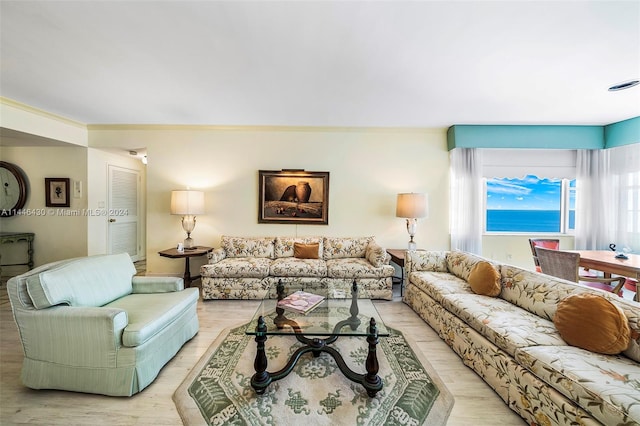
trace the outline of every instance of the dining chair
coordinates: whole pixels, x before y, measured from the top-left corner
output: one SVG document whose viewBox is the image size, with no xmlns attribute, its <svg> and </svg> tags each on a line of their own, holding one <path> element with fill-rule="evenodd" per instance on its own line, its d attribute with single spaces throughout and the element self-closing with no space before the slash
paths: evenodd
<svg viewBox="0 0 640 426">
<path fill-rule="evenodd" d="M 618 295 L 622 294 L 621 290 L 625 282 L 626 277 L 619 277 L 611 278 L 587 276 L 581 275 L 579 271 L 580 254 L 571 252 L 550 249 L 542 247 L 535 247 L 536 254 L 542 273 L 585 285 L 594 288 L 602 289 Z"/>
<path fill-rule="evenodd" d="M 537 272 L 541 272 L 540 265 L 536 253 L 536 247 L 542 247 L 555 250 L 559 250 L 560 246 L 560 239 L 535 238 L 530 238 L 529 242 L 535 266 Z"/>
</svg>

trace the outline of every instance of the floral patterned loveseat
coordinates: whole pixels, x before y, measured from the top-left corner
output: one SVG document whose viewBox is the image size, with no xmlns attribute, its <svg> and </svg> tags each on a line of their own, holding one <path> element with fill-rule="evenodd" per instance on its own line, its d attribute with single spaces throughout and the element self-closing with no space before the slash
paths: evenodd
<svg viewBox="0 0 640 426">
<path fill-rule="evenodd" d="M 455 251 L 445 252 L 417 251 L 408 253 L 405 260 L 407 283 L 404 301 L 427 322 L 460 357 L 465 364 L 476 372 L 517 413 L 532 425 L 640 425 L 640 348 L 638 339 L 640 327 L 640 304 L 620 298 L 615 295 L 516 267 L 497 263 L 471 254 Z M 628 348 L 618 355 L 604 355 L 571 346 L 564 341 L 553 322 L 560 301 L 570 296 L 587 292 L 604 296 L 624 313 L 631 331 Z M 499 293 L 497 297 L 476 294 L 467 281 L 474 266 L 481 261 L 490 262 L 498 273 Z"/>
<path fill-rule="evenodd" d="M 385 249 L 379 246 L 373 237 L 244 237 L 221 236 L 221 246 L 210 253 L 208 263 L 201 266 L 202 288 L 202 299 L 261 299 L 265 297 L 268 289 L 273 288 L 270 297 L 276 297 L 274 284 L 280 280 L 286 285 L 293 288 L 303 288 L 309 291 L 321 288 L 344 291 L 348 295 L 354 279 L 358 284 L 361 297 L 392 300 L 392 277 L 395 269 L 389 264 L 390 258 Z M 295 256 L 295 245 L 317 246 L 316 258 L 300 258 Z"/>
</svg>

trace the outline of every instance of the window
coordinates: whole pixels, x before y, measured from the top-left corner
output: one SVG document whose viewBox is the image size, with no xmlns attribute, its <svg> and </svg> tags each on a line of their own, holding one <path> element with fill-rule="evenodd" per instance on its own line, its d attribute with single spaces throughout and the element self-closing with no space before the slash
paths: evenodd
<svg viewBox="0 0 640 426">
<path fill-rule="evenodd" d="M 575 228 L 575 180 L 546 178 L 541 178 L 531 175 L 527 175 L 523 178 L 487 178 L 485 186 L 485 232 L 571 233 Z"/>
</svg>

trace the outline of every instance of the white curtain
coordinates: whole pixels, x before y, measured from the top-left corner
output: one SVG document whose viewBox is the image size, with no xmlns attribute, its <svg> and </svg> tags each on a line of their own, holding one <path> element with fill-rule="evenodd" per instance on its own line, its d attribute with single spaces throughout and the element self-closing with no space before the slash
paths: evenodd
<svg viewBox="0 0 640 426">
<path fill-rule="evenodd" d="M 454 148 L 450 153 L 451 172 L 450 181 L 450 207 L 451 211 L 450 218 L 451 250 L 456 249 L 481 255 L 482 251 L 483 206 L 482 199 L 483 190 L 482 183 L 482 150 L 474 148 Z"/>
<path fill-rule="evenodd" d="M 577 192 L 575 249 L 604 250 L 609 249 L 609 244 L 614 243 L 620 251 L 625 246 L 636 252 L 640 252 L 640 200 L 640 143 L 626 146 L 601 150 L 579 150 L 577 160 L 576 188 Z"/>
</svg>

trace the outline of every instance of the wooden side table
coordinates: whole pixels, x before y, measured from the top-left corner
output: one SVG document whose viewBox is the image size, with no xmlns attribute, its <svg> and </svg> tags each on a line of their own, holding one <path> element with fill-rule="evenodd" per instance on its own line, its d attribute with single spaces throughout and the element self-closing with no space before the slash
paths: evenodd
<svg viewBox="0 0 640 426">
<path fill-rule="evenodd" d="M 189 250 L 179 251 L 175 248 L 164 250 L 157 253 L 162 257 L 175 258 L 185 258 L 185 269 L 183 279 L 184 279 L 185 287 L 190 287 L 192 282 L 200 278 L 200 275 L 194 276 L 192 277 L 190 273 L 190 258 L 203 256 L 212 251 L 213 247 L 197 246 L 196 248 Z"/>
<path fill-rule="evenodd" d="M 406 249 L 386 249 L 386 251 L 391 257 L 391 261 L 399 266 L 401 270 L 401 277 L 393 277 L 392 279 L 394 284 L 401 284 L 401 296 L 403 296 L 404 284 L 404 268 Z"/>
<path fill-rule="evenodd" d="M 5 244 L 21 242 L 27 242 L 26 251 L 26 261 L 21 263 L 4 264 L 0 264 L 0 277 L 2 274 L 2 266 L 27 266 L 28 270 L 32 269 L 34 265 L 33 256 L 34 251 L 33 248 L 33 243 L 35 234 L 28 232 L 0 232 L 0 244 Z M 2 256 L 0 252 L 0 260 Z"/>
</svg>

